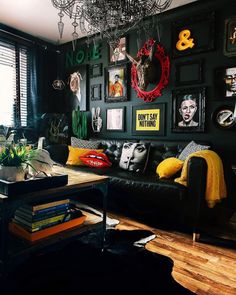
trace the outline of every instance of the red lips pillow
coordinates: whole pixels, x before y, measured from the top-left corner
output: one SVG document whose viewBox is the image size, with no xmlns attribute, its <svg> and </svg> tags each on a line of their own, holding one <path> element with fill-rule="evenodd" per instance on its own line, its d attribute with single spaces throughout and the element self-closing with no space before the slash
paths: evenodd
<svg viewBox="0 0 236 295">
<path fill-rule="evenodd" d="M 105 153 L 100 153 L 98 152 L 93 150 L 86 153 L 81 156 L 80 155 L 80 160 L 86 165 L 90 167 L 99 168 L 110 167 L 112 164 L 109 160 Z"/>
</svg>

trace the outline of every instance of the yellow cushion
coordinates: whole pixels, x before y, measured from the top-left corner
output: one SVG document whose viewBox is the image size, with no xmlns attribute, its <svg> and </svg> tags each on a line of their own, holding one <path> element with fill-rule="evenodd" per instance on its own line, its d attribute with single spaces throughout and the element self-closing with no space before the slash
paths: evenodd
<svg viewBox="0 0 236 295">
<path fill-rule="evenodd" d="M 66 164 L 68 165 L 85 166 L 85 164 L 80 160 L 80 156 L 81 156 L 90 151 L 95 150 L 93 149 L 88 149 L 80 148 L 69 146 L 69 153 L 68 158 Z M 98 149 L 94 151 L 96 151 L 100 153 L 104 152 L 103 151 L 103 149 Z"/>
<path fill-rule="evenodd" d="M 184 161 L 180 160 L 179 159 L 174 157 L 170 157 L 162 161 L 157 167 L 156 172 L 159 176 L 159 178 L 169 178 L 182 169 Z"/>
</svg>

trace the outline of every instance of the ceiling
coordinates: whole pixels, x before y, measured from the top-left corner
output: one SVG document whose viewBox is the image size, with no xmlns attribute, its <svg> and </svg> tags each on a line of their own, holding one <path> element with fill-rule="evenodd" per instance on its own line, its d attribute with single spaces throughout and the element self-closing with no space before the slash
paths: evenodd
<svg viewBox="0 0 236 295">
<path fill-rule="evenodd" d="M 65 22 L 63 37 L 59 43 L 59 35 L 57 25 L 59 19 L 58 14 L 59 11 L 53 7 L 51 0 L 0 0 L 0 23 L 6 25 L 24 32 L 51 43 L 56 44 L 62 44 L 68 42 L 72 40 L 72 27 L 70 18 L 66 15 L 63 19 L 64 24 Z M 173 0 L 173 1 L 169 9 L 184 5 L 198 0 Z M 80 37 L 84 37 L 81 34 Z"/>
</svg>

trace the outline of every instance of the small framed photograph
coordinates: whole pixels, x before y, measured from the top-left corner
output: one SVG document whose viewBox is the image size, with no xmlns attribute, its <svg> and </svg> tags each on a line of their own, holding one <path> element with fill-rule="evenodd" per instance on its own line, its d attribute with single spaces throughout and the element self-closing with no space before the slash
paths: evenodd
<svg viewBox="0 0 236 295">
<path fill-rule="evenodd" d="M 106 130 L 109 131 L 124 131 L 125 117 L 125 107 L 119 107 L 115 108 L 107 108 L 106 111 Z"/>
<path fill-rule="evenodd" d="M 156 136 L 159 135 L 161 136 L 165 134 L 165 104 L 163 103 L 159 103 L 157 104 L 150 104 L 133 106 L 132 109 L 132 134 L 135 135 L 152 135 Z"/>
<path fill-rule="evenodd" d="M 224 41 L 224 55 L 231 57 L 232 56 L 236 56 L 236 17 L 232 18 L 225 20 L 225 24 Z"/>
<path fill-rule="evenodd" d="M 94 78 L 97 77 L 102 76 L 102 63 L 98 63 L 98 64 L 91 65 L 90 68 L 90 78 Z"/>
<path fill-rule="evenodd" d="M 122 62 L 127 60 L 126 54 L 127 50 L 128 37 L 126 36 L 120 38 L 118 46 L 114 48 L 111 48 L 113 47 L 109 45 L 109 63 L 113 63 Z"/>
<path fill-rule="evenodd" d="M 204 13 L 186 18 L 182 18 L 173 22 L 172 25 L 172 52 L 174 58 L 202 52 L 212 50 L 215 48 L 215 11 L 208 13 Z"/>
<path fill-rule="evenodd" d="M 105 102 L 116 102 L 127 101 L 127 67 L 126 63 L 121 65 L 113 66 L 105 68 Z"/>
<path fill-rule="evenodd" d="M 235 100 L 236 96 L 236 64 L 235 66 L 231 66 L 217 69 L 215 75 L 215 83 L 216 87 L 215 88 L 216 92 L 216 96 L 218 99 L 227 98 L 227 99 L 234 98 Z"/>
<path fill-rule="evenodd" d="M 204 132 L 205 118 L 205 95 L 206 91 L 205 87 L 193 87 L 195 88 L 182 89 L 178 90 L 174 90 L 172 96 L 172 132 Z"/>
<path fill-rule="evenodd" d="M 94 84 L 96 85 L 91 85 L 91 101 L 94 101 L 101 100 L 101 84 Z"/>
<path fill-rule="evenodd" d="M 176 75 L 175 73 L 176 79 L 175 84 L 176 86 L 180 86 L 194 84 L 202 83 L 203 81 L 203 60 L 201 59 L 199 60 L 190 60 L 185 62 L 177 63 L 176 64 Z"/>
</svg>

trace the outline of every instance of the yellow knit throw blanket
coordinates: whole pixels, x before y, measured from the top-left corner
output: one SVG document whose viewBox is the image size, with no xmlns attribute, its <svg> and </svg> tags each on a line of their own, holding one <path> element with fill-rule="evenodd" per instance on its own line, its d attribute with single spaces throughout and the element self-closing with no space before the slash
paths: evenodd
<svg viewBox="0 0 236 295">
<path fill-rule="evenodd" d="M 223 166 L 221 158 L 213 151 L 209 150 L 203 150 L 192 153 L 188 156 L 184 163 L 180 177 L 175 179 L 175 181 L 183 185 L 187 186 L 187 170 L 188 160 L 192 157 L 201 157 L 205 159 L 207 164 L 207 175 L 206 186 L 205 197 L 209 208 L 213 208 L 217 202 L 221 202 L 221 199 L 225 198 L 227 194 L 226 186 L 224 176 Z"/>
</svg>

